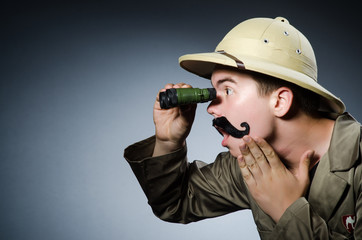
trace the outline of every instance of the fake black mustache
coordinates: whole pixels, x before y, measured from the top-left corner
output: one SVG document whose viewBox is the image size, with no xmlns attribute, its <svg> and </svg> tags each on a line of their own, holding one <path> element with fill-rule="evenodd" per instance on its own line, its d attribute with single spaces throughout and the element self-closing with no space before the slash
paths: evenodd
<svg viewBox="0 0 362 240">
<path fill-rule="evenodd" d="M 236 138 L 241 138 L 246 135 L 248 135 L 250 131 L 250 127 L 248 123 L 244 122 L 241 123 L 240 126 L 245 128 L 245 130 L 239 130 L 232 125 L 227 119 L 226 117 L 221 117 L 213 119 L 213 126 L 216 127 L 222 128 L 225 132 L 232 136 Z M 221 134 L 222 134 L 220 131 L 218 132 Z"/>
</svg>

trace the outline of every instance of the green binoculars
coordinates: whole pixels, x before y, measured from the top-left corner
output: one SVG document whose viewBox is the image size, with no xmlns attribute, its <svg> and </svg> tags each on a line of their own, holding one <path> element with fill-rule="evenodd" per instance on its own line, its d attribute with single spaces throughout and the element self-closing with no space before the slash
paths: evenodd
<svg viewBox="0 0 362 240">
<path fill-rule="evenodd" d="M 166 91 L 162 92 L 159 93 L 159 97 L 160 105 L 162 109 L 167 109 L 184 105 L 199 103 L 207 102 L 212 100 L 216 98 L 216 90 L 213 88 L 206 88 L 202 89 L 198 88 L 173 88 L 171 89 L 167 89 Z"/>
</svg>

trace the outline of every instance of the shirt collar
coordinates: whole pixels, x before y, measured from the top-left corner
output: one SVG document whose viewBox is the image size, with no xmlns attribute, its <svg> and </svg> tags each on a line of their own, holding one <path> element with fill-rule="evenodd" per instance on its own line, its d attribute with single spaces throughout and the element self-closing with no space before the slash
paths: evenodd
<svg viewBox="0 0 362 240">
<path fill-rule="evenodd" d="M 329 148 L 327 154 L 327 156 L 330 162 L 330 171 L 342 171 L 350 169 L 355 163 L 358 158 L 360 153 L 359 148 L 360 142 L 361 126 L 350 114 L 346 113 L 339 116 L 336 120 Z"/>
</svg>

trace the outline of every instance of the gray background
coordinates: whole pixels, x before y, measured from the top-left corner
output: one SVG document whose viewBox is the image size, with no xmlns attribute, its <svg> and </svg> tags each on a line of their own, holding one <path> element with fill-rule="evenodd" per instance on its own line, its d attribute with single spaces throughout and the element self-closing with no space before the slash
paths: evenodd
<svg viewBox="0 0 362 240">
<path fill-rule="evenodd" d="M 0 239 L 78 239 L 126 239 L 259 239 L 249 211 L 244 211 L 187 225 L 165 223 L 154 217 L 145 197 L 123 155 L 124 147 L 153 134 L 152 107 L 157 91 L 168 82 L 187 82 L 197 87 L 208 87 L 210 83 L 186 72 L 178 66 L 178 56 L 188 53 L 212 51 L 224 35 L 239 22 L 252 17 L 285 17 L 308 37 L 315 50 L 319 68 L 319 82 L 342 99 L 347 106 L 347 110 L 358 119 L 362 119 L 360 86 L 362 22 L 360 18 L 360 6 L 337 2 L 319 6 L 317 1 L 282 2 L 278 1 L 175 1 L 161 2 L 143 1 L 95 2 L 24 3 L 18 2 L 1 6 L 1 55 L 0 120 Z M 206 104 L 199 106 L 194 126 L 188 141 L 190 160 L 200 159 L 211 163 L 218 152 L 223 151 L 219 134 L 211 127 L 211 117 L 205 112 Z"/>
</svg>

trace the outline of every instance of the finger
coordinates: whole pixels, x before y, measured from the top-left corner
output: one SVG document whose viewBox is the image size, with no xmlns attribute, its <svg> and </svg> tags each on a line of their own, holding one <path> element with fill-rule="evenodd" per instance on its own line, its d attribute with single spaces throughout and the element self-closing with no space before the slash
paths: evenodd
<svg viewBox="0 0 362 240">
<path fill-rule="evenodd" d="M 181 88 L 191 88 L 193 87 L 189 84 L 187 84 L 183 83 L 181 86 Z"/>
<path fill-rule="evenodd" d="M 310 150 L 307 150 L 302 156 L 299 163 L 299 169 L 296 176 L 298 179 L 299 180 L 303 182 L 308 182 L 309 180 L 309 176 L 310 164 L 312 159 L 314 155 L 314 151 Z"/>
<path fill-rule="evenodd" d="M 269 171 L 270 171 L 270 166 L 266 158 L 265 157 L 263 152 L 257 144 L 250 136 L 247 135 L 243 137 L 244 142 L 247 144 L 248 148 L 260 169 L 261 172 L 265 173 Z"/>
<path fill-rule="evenodd" d="M 259 146 L 268 162 L 271 168 L 285 168 L 285 167 L 277 155 L 274 150 L 264 139 L 260 138 L 256 138 L 256 142 L 258 146 Z"/>
<path fill-rule="evenodd" d="M 176 84 L 172 87 L 175 88 L 191 88 L 191 85 L 181 82 Z"/>
<path fill-rule="evenodd" d="M 258 180 L 263 174 L 258 164 L 253 155 L 250 151 L 249 147 L 246 143 L 242 143 L 240 146 L 241 155 L 245 161 L 246 164 L 250 171 L 253 175 L 256 180 Z"/>
<path fill-rule="evenodd" d="M 249 187 L 256 185 L 255 178 L 254 180 L 253 176 L 248 167 L 243 156 L 241 155 L 237 158 L 239 166 L 240 169 L 245 182 L 246 182 Z"/>
<path fill-rule="evenodd" d="M 174 88 L 175 84 L 171 83 L 167 83 L 162 90 L 171 89 L 169 88 Z"/>
<path fill-rule="evenodd" d="M 182 82 L 180 83 L 175 84 L 171 83 L 167 83 L 164 87 L 164 88 L 159 91 L 166 91 L 167 89 L 176 88 L 180 88 L 184 86 L 191 86 L 188 84 L 186 84 Z"/>
</svg>

